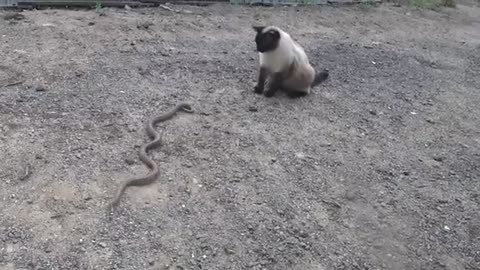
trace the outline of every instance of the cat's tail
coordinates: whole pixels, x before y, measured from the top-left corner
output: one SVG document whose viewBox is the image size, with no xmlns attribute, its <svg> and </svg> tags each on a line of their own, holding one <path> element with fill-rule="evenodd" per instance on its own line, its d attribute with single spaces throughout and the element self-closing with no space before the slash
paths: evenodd
<svg viewBox="0 0 480 270">
<path fill-rule="evenodd" d="M 319 84 L 326 80 L 329 76 L 329 72 L 328 69 L 325 69 L 320 72 L 316 72 L 314 80 L 311 86 L 312 87 L 314 87 Z"/>
</svg>

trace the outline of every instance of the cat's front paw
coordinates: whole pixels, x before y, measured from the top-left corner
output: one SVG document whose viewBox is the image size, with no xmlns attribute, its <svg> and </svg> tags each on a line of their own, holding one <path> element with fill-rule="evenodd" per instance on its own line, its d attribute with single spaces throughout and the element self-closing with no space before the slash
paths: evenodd
<svg viewBox="0 0 480 270">
<path fill-rule="evenodd" d="M 258 94 L 262 94 L 264 90 L 264 88 L 262 86 L 258 85 L 257 84 L 254 88 L 254 92 Z"/>
<path fill-rule="evenodd" d="M 269 90 L 268 90 L 264 92 L 264 96 L 268 98 L 273 97 L 275 93 L 275 91 Z"/>
</svg>

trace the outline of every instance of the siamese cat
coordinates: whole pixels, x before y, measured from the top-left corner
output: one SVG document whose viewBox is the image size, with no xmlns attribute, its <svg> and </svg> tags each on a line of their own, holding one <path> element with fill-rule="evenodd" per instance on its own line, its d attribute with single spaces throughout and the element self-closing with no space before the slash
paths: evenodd
<svg viewBox="0 0 480 270">
<path fill-rule="evenodd" d="M 292 38 L 288 33 L 275 26 L 252 26 L 256 33 L 255 41 L 259 57 L 259 63 L 258 80 L 253 92 L 260 94 L 262 93 L 267 97 L 272 97 L 278 89 L 282 89 L 292 98 L 304 96 L 310 93 L 311 89 L 328 78 L 329 73 L 326 69 L 318 73 L 314 69 L 309 62 L 308 58 L 303 48 L 296 42 Z M 265 82 L 267 82 L 267 86 L 265 90 Z"/>
</svg>

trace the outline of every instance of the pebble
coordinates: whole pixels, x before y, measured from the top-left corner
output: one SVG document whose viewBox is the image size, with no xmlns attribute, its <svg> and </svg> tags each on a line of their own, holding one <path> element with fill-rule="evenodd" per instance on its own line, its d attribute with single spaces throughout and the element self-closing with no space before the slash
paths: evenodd
<svg viewBox="0 0 480 270">
<path fill-rule="evenodd" d="M 43 86 L 41 85 L 39 85 L 35 87 L 35 91 L 38 92 L 45 92 L 46 90 L 47 89 Z"/>
<path fill-rule="evenodd" d="M 443 156 L 436 156 L 432 158 L 434 159 L 434 160 L 438 162 L 442 162 L 447 158 Z"/>
<path fill-rule="evenodd" d="M 301 152 L 297 153 L 296 152 L 295 156 L 300 159 L 305 159 L 305 154 Z"/>
<path fill-rule="evenodd" d="M 226 247 L 225 246 L 224 251 L 227 255 L 231 255 L 235 254 L 235 251 L 231 248 Z"/>
<path fill-rule="evenodd" d="M 248 110 L 251 112 L 257 112 L 258 111 L 258 107 L 251 105 L 253 106 L 249 106 Z"/>
<path fill-rule="evenodd" d="M 132 158 L 126 158 L 125 161 L 128 165 L 133 165 L 135 162 L 136 161 Z"/>
<path fill-rule="evenodd" d="M 4 20 L 21 20 L 25 19 L 25 16 L 23 14 L 17 13 L 10 13 L 12 14 L 8 14 L 4 15 Z"/>
<path fill-rule="evenodd" d="M 299 234 L 299 236 L 303 238 L 307 238 L 308 237 L 308 233 L 304 231 L 300 231 Z"/>
</svg>

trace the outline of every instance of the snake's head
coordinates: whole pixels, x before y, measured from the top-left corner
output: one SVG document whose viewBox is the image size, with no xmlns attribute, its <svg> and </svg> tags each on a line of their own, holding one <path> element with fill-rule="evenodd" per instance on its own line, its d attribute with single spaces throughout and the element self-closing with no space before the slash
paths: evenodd
<svg viewBox="0 0 480 270">
<path fill-rule="evenodd" d="M 183 104 L 182 109 L 184 111 L 188 113 L 192 113 L 194 112 L 191 106 L 192 105 L 187 104 Z"/>
</svg>

